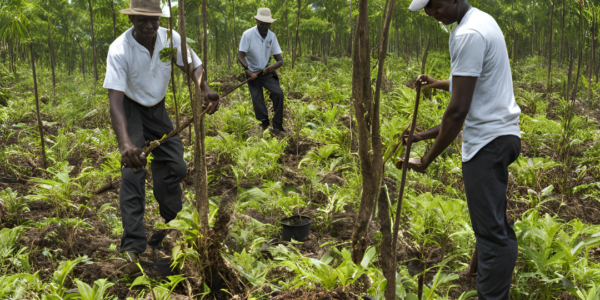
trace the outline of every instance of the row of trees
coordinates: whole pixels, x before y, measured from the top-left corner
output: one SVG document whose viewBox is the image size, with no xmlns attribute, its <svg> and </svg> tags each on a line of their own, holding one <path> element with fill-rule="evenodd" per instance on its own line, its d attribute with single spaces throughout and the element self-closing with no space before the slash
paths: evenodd
<svg viewBox="0 0 600 300">
<path fill-rule="evenodd" d="M 129 5 L 127 0 L 0 0 L 0 57 L 10 62 L 10 68 L 16 73 L 15 62 L 27 60 L 27 52 L 21 42 L 25 39 L 33 43 L 37 52 L 40 67 L 61 68 L 71 73 L 79 71 L 96 80 L 104 67 L 104 62 L 110 43 L 130 26 L 128 19 L 117 12 Z M 292 61 L 294 56 L 318 55 L 323 56 L 351 56 L 353 32 L 357 21 L 358 9 L 357 0 L 272 0 L 268 1 L 250 0 L 207 0 L 207 27 L 208 37 L 207 52 L 208 64 L 225 62 L 233 67 L 241 32 L 255 25 L 253 18 L 258 7 L 269 6 L 278 20 L 271 29 L 277 34 L 286 58 Z M 583 59 L 587 62 L 586 71 L 590 78 L 595 75 L 597 82 L 600 69 L 600 62 L 595 58 L 598 51 L 597 42 L 597 28 L 600 5 L 590 0 L 471 0 L 472 4 L 494 16 L 504 32 L 511 57 L 516 60 L 531 56 L 548 57 L 550 69 L 553 60 L 556 65 L 565 66 L 569 58 L 583 52 Z M 444 26 L 420 13 L 411 13 L 407 10 L 410 0 L 400 0 L 393 11 L 386 51 L 401 57 L 408 63 L 415 60 L 419 61 L 428 45 L 430 50 L 446 50 L 448 36 L 451 26 Z M 374 0 L 368 2 L 370 41 L 369 48 L 373 58 L 377 57 L 384 7 L 389 0 Z M 184 3 L 190 39 L 200 40 L 202 29 L 201 0 L 190 0 Z M 192 46 L 202 53 L 201 44 Z M 168 21 L 163 19 L 162 26 L 167 27 Z M 178 21 L 173 20 L 177 31 Z M 570 53 L 571 49 L 576 49 L 575 54 Z"/>
</svg>

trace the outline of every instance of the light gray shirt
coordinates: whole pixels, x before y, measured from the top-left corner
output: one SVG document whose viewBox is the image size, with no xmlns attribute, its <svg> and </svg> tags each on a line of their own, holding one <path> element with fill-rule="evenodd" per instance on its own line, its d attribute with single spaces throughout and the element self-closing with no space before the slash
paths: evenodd
<svg viewBox="0 0 600 300">
<path fill-rule="evenodd" d="M 256 26 L 245 31 L 242 35 L 239 47 L 239 51 L 245 52 L 250 71 L 255 72 L 263 69 L 268 66 L 270 56 L 283 53 L 281 49 L 275 34 L 269 30 L 265 39 L 263 39 Z"/>
<path fill-rule="evenodd" d="M 462 161 L 466 162 L 473 158 L 480 149 L 499 136 L 512 135 L 520 137 L 519 118 L 521 111 L 515 100 L 509 58 L 503 34 L 493 17 L 479 9 L 471 8 L 463 18 L 460 25 L 456 27 L 450 35 L 449 42 L 451 61 L 451 76 L 450 89 L 452 85 L 452 76 L 478 77 L 473 96 L 471 106 L 466 118 L 463 131 L 462 156 Z"/>
<path fill-rule="evenodd" d="M 129 98 L 140 104 L 148 107 L 156 105 L 165 97 L 170 79 L 171 61 L 165 62 L 160 60 L 160 51 L 166 47 L 170 47 L 170 39 L 167 39 L 167 29 L 162 27 L 158 29 L 155 47 L 152 57 L 147 49 L 135 40 L 132 33 L 133 27 L 121 35 L 110 45 L 107 58 L 106 74 L 103 86 L 105 88 L 124 92 Z M 183 62 L 180 44 L 180 35 L 173 30 L 173 47 L 177 49 L 177 65 L 183 66 Z M 188 62 L 193 63 L 194 69 L 201 65 L 201 60 L 188 45 Z"/>
</svg>

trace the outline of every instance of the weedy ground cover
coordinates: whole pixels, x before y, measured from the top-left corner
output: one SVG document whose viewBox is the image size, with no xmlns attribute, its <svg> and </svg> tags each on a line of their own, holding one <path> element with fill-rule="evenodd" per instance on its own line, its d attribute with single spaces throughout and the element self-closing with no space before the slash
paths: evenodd
<svg viewBox="0 0 600 300">
<path fill-rule="evenodd" d="M 228 234 L 223 239 L 222 255 L 248 288 L 242 299 L 292 299 L 320 293 L 342 295 L 351 299 L 367 295 L 381 300 L 387 283 L 378 264 L 380 238 L 375 219 L 369 230 L 370 247 L 360 265 L 350 259 L 350 237 L 361 192 L 361 180 L 357 152 L 357 131 L 349 110 L 351 62 L 349 58 L 328 58 L 326 62 L 300 59 L 294 71 L 285 66 L 279 73 L 286 98 L 285 123 L 289 135 L 280 139 L 260 130 L 254 118 L 247 87 L 241 88 L 226 99 L 220 111 L 207 119 L 207 160 L 209 168 L 210 222 L 214 226 L 221 202 L 232 203 Z M 195 262 L 200 256 L 194 246 L 200 233 L 198 215 L 192 207 L 194 191 L 190 176 L 184 180 L 185 209 L 170 224 L 163 224 L 152 191 L 151 173 L 146 180 L 147 211 L 144 223 L 149 231 L 164 227 L 171 230 L 163 246 L 172 253 L 181 275 L 159 279 L 148 273 L 132 279 L 120 274 L 125 259 L 118 251 L 121 229 L 118 199 L 120 159 L 110 124 L 106 94 L 78 76 L 58 71 L 57 94 L 53 98 L 48 80 L 41 82 L 41 93 L 48 100 L 41 103 L 49 164 L 47 170 L 40 169 L 40 151 L 32 104 L 32 83 L 25 64 L 18 67 L 19 82 L 13 81 L 7 107 L 1 109 L 0 164 L 0 299 L 124 299 L 154 295 L 161 299 L 173 294 L 207 296 L 215 292 L 199 282 Z M 523 110 L 521 117 L 523 153 L 510 168 L 509 189 L 509 213 L 519 237 L 519 256 L 511 293 L 514 299 L 554 299 L 562 296 L 574 299 L 595 299 L 600 281 L 600 144 L 596 109 L 575 101 L 573 106 L 562 99 L 563 91 L 547 92 L 538 88 L 546 78 L 539 64 L 527 62 L 513 66 L 517 98 Z M 475 243 L 470 223 L 462 181 L 459 139 L 424 174 L 410 173 L 401 221 L 396 288 L 398 299 L 416 299 L 419 276 L 424 275 L 424 299 L 472 299 L 474 287 L 460 275 L 466 268 Z M 381 105 L 382 137 L 385 148 L 394 146 L 400 133 L 409 125 L 415 95 L 409 84 L 419 73 L 418 65 L 407 67 L 401 58 L 390 58 L 385 69 L 386 81 Z M 280 218 L 300 214 L 313 218 L 312 232 L 306 241 L 280 244 Z M 421 106 L 417 131 L 438 124 L 451 95 L 440 92 L 426 92 Z M 390 204 L 397 201 L 397 184 L 401 175 L 391 159 L 386 166 L 385 195 Z M 209 66 L 209 80 L 215 88 L 235 85 L 236 76 L 220 66 Z M 426 71 L 434 77 L 445 78 L 450 74 L 443 54 L 430 53 Z M 188 167 L 192 169 L 193 138 L 186 129 L 182 135 Z M 431 144 L 423 143 L 414 146 L 413 156 L 422 155 Z M 192 114 L 189 104 L 184 101 L 178 105 L 183 118 Z M 174 117 L 174 103 L 169 93 L 165 104 Z M 188 99 L 187 89 L 178 89 L 177 99 Z M 155 258 L 149 250 L 141 259 L 147 263 Z M 565 70 L 555 70 L 557 79 L 563 78 Z M 39 78 L 48 78 L 49 70 L 43 69 Z M 576 112 L 573 118 L 564 117 L 572 109 Z M 76 287 L 80 293 L 66 293 Z"/>
</svg>

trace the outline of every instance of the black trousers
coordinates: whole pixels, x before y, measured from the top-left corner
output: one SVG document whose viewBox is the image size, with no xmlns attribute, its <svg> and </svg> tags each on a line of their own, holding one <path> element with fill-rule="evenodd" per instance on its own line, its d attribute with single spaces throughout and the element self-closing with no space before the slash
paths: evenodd
<svg viewBox="0 0 600 300">
<path fill-rule="evenodd" d="M 469 161 L 463 163 L 463 177 L 471 221 L 475 234 L 478 253 L 477 284 L 478 299 L 483 300 L 495 299 L 504 300 L 509 299 L 510 288 L 518 250 L 516 234 L 508 223 L 506 214 L 507 206 L 508 166 L 518 158 L 521 148 L 520 138 L 512 135 L 499 136 L 484 147 Z"/>
<path fill-rule="evenodd" d="M 151 163 L 154 196 L 158 202 L 161 216 L 168 222 L 175 218 L 177 214 L 182 208 L 182 190 L 180 184 L 187 172 L 187 166 L 183 158 L 183 147 L 178 137 L 174 137 L 169 139 L 152 151 L 153 159 Z M 122 237 L 120 251 L 123 252 L 127 251 L 141 253 L 146 250 L 147 242 L 143 221 L 145 209 L 145 168 L 139 168 L 136 173 L 132 168 L 123 168 L 122 173 L 122 178 L 119 198 L 121 214 L 124 232 Z M 127 121 L 127 131 L 132 142 L 135 146 L 143 148 L 146 140 L 157 140 L 174 129 L 172 122 L 168 115 L 163 101 L 152 107 L 146 107 L 139 104 L 125 96 L 123 103 Z"/>
<path fill-rule="evenodd" d="M 268 110 L 264 100 L 263 87 L 270 92 L 270 98 L 273 104 L 274 113 L 273 122 L 273 128 L 282 129 L 283 120 L 284 98 L 283 92 L 280 86 L 278 75 L 274 72 L 271 72 L 266 74 L 260 73 L 255 80 L 247 82 L 252 99 L 256 119 L 265 124 L 269 124 Z"/>
</svg>

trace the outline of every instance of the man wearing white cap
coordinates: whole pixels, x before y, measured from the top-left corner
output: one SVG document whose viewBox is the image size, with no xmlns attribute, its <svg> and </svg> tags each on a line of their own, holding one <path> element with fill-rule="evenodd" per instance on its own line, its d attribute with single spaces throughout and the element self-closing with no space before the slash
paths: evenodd
<svg viewBox="0 0 600 300">
<path fill-rule="evenodd" d="M 445 24 L 459 23 L 450 35 L 449 43 L 451 62 L 451 80 L 441 81 L 422 74 L 417 80 L 423 84 L 422 88 L 438 88 L 452 92 L 451 100 L 443 116 L 441 125 L 415 135 L 415 141 L 435 139 L 432 148 L 419 160 L 409 161 L 409 167 L 417 171 L 424 171 L 451 143 L 459 135 L 464 123 L 462 151 L 463 178 L 472 225 L 476 239 L 477 253 L 467 271 L 467 276 L 477 272 L 477 287 L 478 299 L 509 299 L 512 276 L 516 262 L 518 249 L 515 232 L 508 223 L 506 214 L 507 204 L 508 166 L 518 158 L 521 149 L 519 123 L 520 110 L 514 98 L 511 72 L 507 50 L 503 34 L 493 17 L 473 7 L 465 0 L 413 0 L 409 8 L 412 12 L 425 8 L 426 14 Z"/>
<path fill-rule="evenodd" d="M 165 62 L 160 59 L 160 53 L 163 48 L 170 47 L 170 41 L 167 37 L 167 29 L 159 26 L 161 17 L 165 17 L 160 6 L 160 0 L 130 0 L 130 8 L 120 11 L 128 16 L 133 26 L 116 39 L 109 48 L 104 86 L 108 91 L 112 124 L 117 138 L 122 159 L 122 177 L 119 198 L 123 229 L 120 251 L 126 252 L 132 263 L 125 269 L 125 273 L 133 273 L 139 270 L 135 264 L 148 245 L 160 250 L 164 232 L 156 232 L 148 242 L 144 227 L 146 158 L 142 150 L 146 140 L 156 140 L 173 130 L 173 124 L 167 113 L 164 100 L 170 79 L 171 67 L 171 59 Z M 175 218 L 182 207 L 182 190 L 180 184 L 187 172 L 187 166 L 183 158 L 183 148 L 178 136 L 165 141 L 152 152 L 153 158 L 151 166 L 154 195 L 159 205 L 161 216 L 168 222 Z M 203 73 L 202 62 L 188 45 L 187 61 L 194 66 L 193 81 L 198 89 L 201 85 L 206 92 L 205 103 L 208 103 L 208 113 L 212 115 L 219 107 L 219 96 L 209 88 Z M 173 31 L 173 46 L 177 48 L 177 66 L 183 70 L 183 64 L 179 34 Z"/>
<path fill-rule="evenodd" d="M 267 8 L 259 8 L 255 17 L 257 26 L 247 30 L 242 35 L 239 47 L 238 59 L 244 70 L 249 80 L 248 85 L 252 99 L 255 112 L 256 119 L 260 121 L 263 130 L 267 130 L 270 124 L 267 107 L 264 100 L 263 87 L 270 92 L 270 99 L 272 100 L 274 113 L 273 120 L 273 132 L 278 135 L 284 133 L 283 124 L 284 97 L 283 92 L 280 86 L 278 75 L 275 71 L 283 65 L 282 52 L 275 34 L 269 30 L 272 23 L 277 20 L 271 18 L 271 11 Z M 271 55 L 275 58 L 276 62 L 268 66 Z"/>
</svg>

